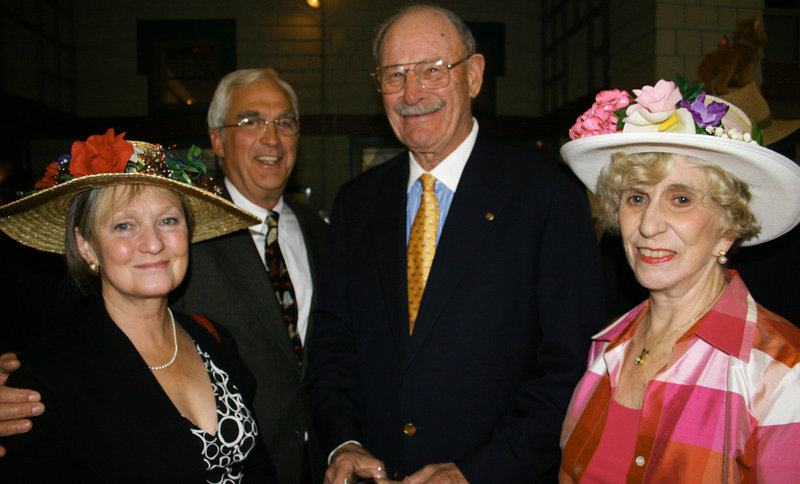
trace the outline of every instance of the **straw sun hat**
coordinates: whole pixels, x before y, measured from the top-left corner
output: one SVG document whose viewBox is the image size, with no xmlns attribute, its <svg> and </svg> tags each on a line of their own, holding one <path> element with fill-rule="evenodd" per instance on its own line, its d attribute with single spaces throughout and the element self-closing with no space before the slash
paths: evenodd
<svg viewBox="0 0 800 484">
<path fill-rule="evenodd" d="M 116 185 L 148 185 L 168 189 L 184 196 L 192 210 L 195 224 L 191 242 L 198 242 L 238 230 L 262 222 L 257 217 L 219 196 L 221 191 L 205 173 L 206 167 L 199 155 L 199 148 L 193 147 L 189 150 L 188 160 L 166 150 L 161 146 L 143 142 L 123 140 L 124 133 L 115 136 L 112 128 L 103 135 L 93 135 L 85 142 L 78 141 L 73 144 L 71 155 L 64 155 L 48 167 L 44 178 L 36 184 L 35 191 L 18 200 L 0 207 L 0 229 L 22 244 L 47 252 L 63 253 L 68 209 L 73 196 L 85 191 Z"/>
<path fill-rule="evenodd" d="M 694 157 L 721 168 L 746 183 L 752 196 L 749 207 L 761 227 L 759 237 L 742 242 L 743 246 L 754 245 L 774 239 L 787 232 L 800 222 L 800 167 L 791 160 L 761 145 L 761 131 L 754 132 L 748 115 L 728 101 L 705 94 L 699 86 L 691 86 L 678 77 L 678 85 L 670 81 L 661 80 L 655 85 L 633 90 L 635 97 L 624 91 L 614 90 L 599 93 L 593 106 L 581 116 L 570 130 L 571 141 L 561 147 L 561 155 L 582 182 L 594 193 L 600 172 L 609 162 L 612 154 L 619 152 L 627 153 L 662 152 Z"/>
<path fill-rule="evenodd" d="M 742 110 L 753 120 L 757 121 L 758 126 L 763 132 L 763 145 L 767 146 L 780 140 L 796 131 L 800 126 L 800 120 L 778 120 L 772 118 L 769 106 L 766 100 L 761 93 L 755 82 L 755 80 L 740 88 L 731 91 L 727 94 L 720 96 L 721 98 L 738 107 Z"/>
</svg>

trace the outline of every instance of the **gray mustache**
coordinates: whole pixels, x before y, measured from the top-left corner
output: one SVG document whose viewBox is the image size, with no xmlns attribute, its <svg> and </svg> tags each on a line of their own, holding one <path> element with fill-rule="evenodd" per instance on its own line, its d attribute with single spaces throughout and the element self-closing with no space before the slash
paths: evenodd
<svg viewBox="0 0 800 484">
<path fill-rule="evenodd" d="M 445 102 L 443 100 L 439 100 L 430 104 L 408 105 L 402 103 L 398 104 L 393 107 L 393 111 L 400 116 L 412 116 L 428 114 L 436 111 L 445 106 Z"/>
</svg>

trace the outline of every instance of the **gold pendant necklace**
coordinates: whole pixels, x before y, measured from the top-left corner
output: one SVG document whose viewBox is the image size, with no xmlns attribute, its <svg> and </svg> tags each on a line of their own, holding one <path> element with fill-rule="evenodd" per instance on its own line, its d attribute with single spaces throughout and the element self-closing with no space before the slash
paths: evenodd
<svg viewBox="0 0 800 484">
<path fill-rule="evenodd" d="M 723 284 L 715 296 L 696 317 L 692 319 L 678 328 L 672 331 L 657 341 L 650 349 L 653 349 L 659 346 L 663 341 L 677 332 L 695 323 L 712 308 L 728 284 Z M 650 352 L 647 348 L 647 332 L 649 332 L 650 324 L 649 313 L 646 317 L 648 318 L 648 326 L 647 331 L 645 334 L 645 340 L 643 348 L 639 355 L 634 358 L 634 365 L 639 366 L 644 366 L 646 362 L 646 359 Z"/>
<path fill-rule="evenodd" d="M 654 345 L 650 347 L 651 349 L 656 348 L 666 339 L 686 327 L 694 324 L 713 307 L 719 297 L 727 284 L 722 286 L 722 287 L 717 294 L 699 314 L 682 325 L 677 329 L 672 330 L 665 336 L 659 340 Z M 648 313 L 647 318 L 647 331 L 644 335 L 644 345 L 642 348 L 642 352 L 633 360 L 633 364 L 637 366 L 643 366 L 647 361 L 647 356 L 651 353 L 647 348 L 647 335 L 650 331 L 650 316 Z"/>
<path fill-rule="evenodd" d="M 701 315 L 696 317 L 684 324 L 678 328 L 672 331 L 665 336 L 658 340 L 651 348 L 657 348 L 664 340 L 673 335 L 677 332 L 691 325 L 697 321 L 706 311 L 704 310 Z M 646 359 L 650 352 L 647 348 L 647 334 L 645 334 L 645 344 L 643 348 L 641 353 L 635 358 L 634 363 L 637 366 L 644 366 L 646 362 Z M 650 328 L 648 325 L 648 331 Z"/>
<path fill-rule="evenodd" d="M 638 366 L 644 364 L 646 358 L 649 354 L 650 353 L 644 346 L 640 354 L 635 358 L 634 363 L 634 364 Z"/>
</svg>

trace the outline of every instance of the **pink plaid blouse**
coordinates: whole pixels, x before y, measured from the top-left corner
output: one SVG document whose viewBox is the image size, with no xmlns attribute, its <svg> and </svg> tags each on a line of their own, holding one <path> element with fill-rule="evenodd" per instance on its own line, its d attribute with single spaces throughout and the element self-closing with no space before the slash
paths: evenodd
<svg viewBox="0 0 800 484">
<path fill-rule="evenodd" d="M 680 482 L 727 483 L 750 482 L 800 482 L 800 329 L 756 304 L 737 272 L 729 271 L 731 282 L 713 308 L 678 340 L 671 360 L 650 382 L 646 390 L 634 455 L 629 467 L 627 482 L 670 483 Z M 588 369 L 574 392 L 562 430 L 561 443 L 563 454 L 559 477 L 561 483 L 578 482 L 597 447 L 605 425 L 608 405 L 619 377 L 624 356 L 638 322 L 649 309 L 647 300 L 593 337 Z"/>
</svg>

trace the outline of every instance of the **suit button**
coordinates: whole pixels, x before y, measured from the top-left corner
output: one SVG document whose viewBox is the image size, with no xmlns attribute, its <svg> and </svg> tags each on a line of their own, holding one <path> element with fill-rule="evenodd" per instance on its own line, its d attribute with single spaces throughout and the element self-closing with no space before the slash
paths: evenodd
<svg viewBox="0 0 800 484">
<path fill-rule="evenodd" d="M 303 435 L 303 433 L 299 430 L 296 429 L 292 431 L 292 435 L 296 438 L 300 439 Z"/>
<path fill-rule="evenodd" d="M 416 433 L 417 429 L 414 424 L 410 423 L 408 423 L 404 425 L 403 431 L 406 435 L 411 436 L 412 436 Z"/>
</svg>

